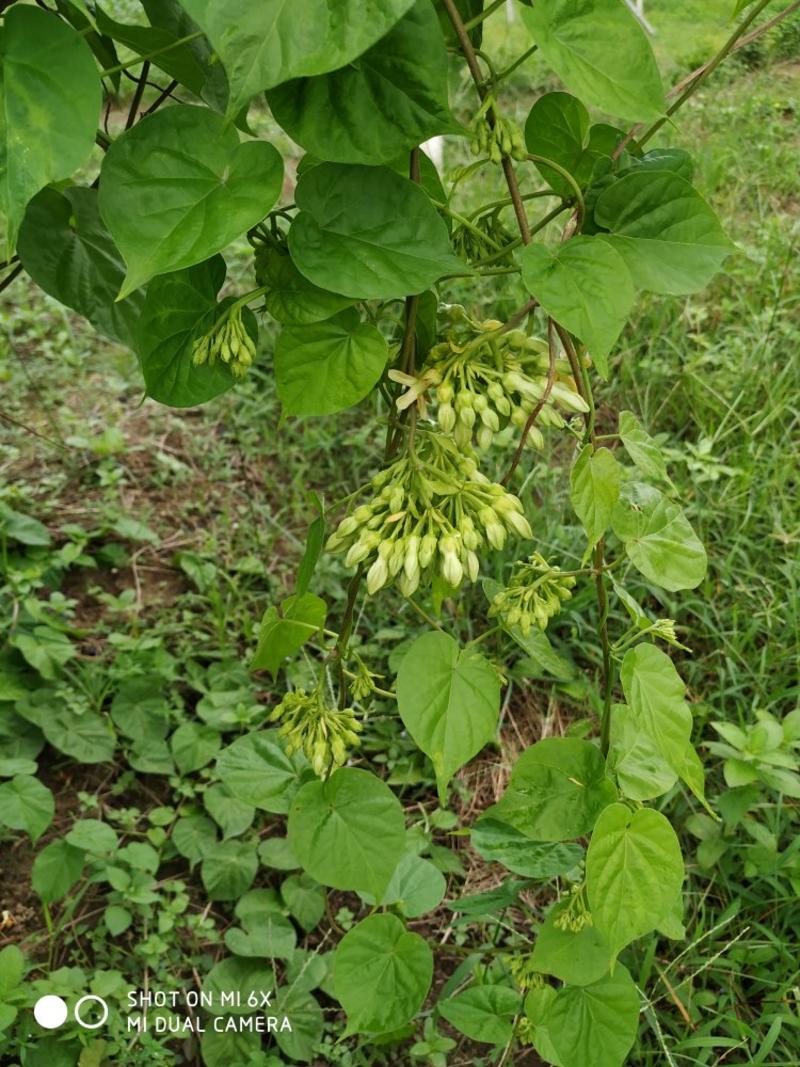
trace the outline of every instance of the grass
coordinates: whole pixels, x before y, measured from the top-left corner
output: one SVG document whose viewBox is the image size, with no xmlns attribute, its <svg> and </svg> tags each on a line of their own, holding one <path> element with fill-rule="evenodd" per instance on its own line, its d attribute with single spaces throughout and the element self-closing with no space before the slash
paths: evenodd
<svg viewBox="0 0 800 1067">
<path fill-rule="evenodd" d="M 32 287 L 19 282 L 0 297 L 5 350 L 0 363 L 5 395 L 0 426 L 2 500 L 43 520 L 56 535 L 56 546 L 16 581 L 62 610 L 80 650 L 70 667 L 70 690 L 99 700 L 126 680 L 150 671 L 178 708 L 193 706 L 208 665 L 242 659 L 253 649 L 256 623 L 266 606 L 289 592 L 312 510 L 304 493 L 308 487 L 330 500 L 349 494 L 380 462 L 382 433 L 368 406 L 334 419 L 281 424 L 267 353 L 274 335 L 269 327 L 261 363 L 239 389 L 208 406 L 185 414 L 142 403 L 138 371 L 131 356 L 109 345 Z M 698 161 L 698 182 L 741 249 L 709 290 L 689 299 L 643 299 L 617 353 L 610 383 L 602 393 L 603 410 L 633 409 L 662 438 L 672 476 L 710 555 L 709 578 L 694 595 L 648 601 L 652 610 L 674 618 L 693 655 L 680 658 L 699 726 L 696 741 L 711 740 L 711 721 L 751 723 L 757 710 L 780 717 L 797 706 L 799 636 L 797 467 L 790 450 L 800 419 L 800 179 L 797 166 L 800 71 L 786 60 L 752 70 L 740 63 L 714 80 L 681 115 L 679 128 L 661 140 L 688 144 Z M 697 812 L 683 795 L 669 798 L 689 859 L 687 946 L 669 946 L 653 937 L 629 953 L 628 964 L 647 999 L 634 1063 L 716 1066 L 741 1063 L 794 1067 L 800 1064 L 798 966 L 792 947 L 800 924 L 797 804 L 765 789 L 741 800 L 741 811 L 726 810 L 721 860 L 706 867 L 697 852 Z M 30 950 L 41 960 L 136 972 L 146 966 L 154 982 L 184 977 L 188 942 L 199 965 L 210 965 L 227 919 L 218 907 L 204 917 L 202 890 L 193 890 L 179 938 L 145 939 L 135 958 L 107 941 L 80 908 L 51 938 L 27 903 L 31 854 L 16 842 L 12 850 L 23 892 L 13 899 Z M 588 707 L 596 706 L 597 641 L 587 617 L 592 591 L 577 596 L 552 632 L 558 648 L 581 668 L 578 680 L 561 687 L 543 684 L 530 664 L 516 664 L 503 741 L 506 756 L 513 730 L 528 742 L 555 724 L 578 730 Z M 128 771 L 107 782 L 90 771 L 73 782 L 75 763 L 54 759 L 49 773 L 61 800 L 55 829 L 64 832 L 76 816 L 100 809 L 136 839 L 151 840 L 150 813 L 176 801 L 170 791 Z M 727 33 L 730 0 L 680 5 L 656 0 L 647 9 L 659 32 L 655 43 L 667 67 L 679 73 L 701 59 Z M 567 502 L 567 454 L 534 458 L 526 472 L 537 536 L 549 556 L 572 560 L 580 540 Z M 388 712 L 374 717 L 364 747 L 421 806 L 420 831 L 433 835 L 434 848 L 453 844 L 445 829 L 428 826 L 436 806 L 429 793 L 430 775 Z M 400 598 L 379 597 L 356 620 L 365 656 L 391 678 L 398 649 L 418 622 Z M 461 811 L 491 794 L 497 778 L 497 757 L 480 760 L 460 782 Z M 342 608 L 346 575 L 338 561 L 324 558 L 314 588 Z M 484 310 L 501 315 L 521 302 L 515 283 L 486 282 Z M 456 621 L 467 636 L 486 610 L 479 591 L 465 597 Z M 719 761 L 709 755 L 710 794 L 738 804 L 736 791 L 726 790 Z M 492 48 L 519 46 L 514 30 L 494 19 Z M 280 688 L 261 680 L 248 697 L 263 706 L 275 701 Z M 325 1063 L 370 1063 L 330 1043 Z M 522 114 L 524 78 L 538 71 L 534 60 L 514 82 L 515 105 Z M 130 1052 L 129 1064 L 154 1062 L 158 1049 L 147 1045 Z M 234 290 L 245 271 L 245 248 L 235 254 L 231 272 Z M 464 893 L 481 888 L 486 871 L 470 866 Z M 70 545 L 83 546 L 75 562 L 63 565 L 56 556 Z M 291 684 L 303 684 L 310 666 L 302 661 L 290 673 Z M 467 858 L 459 849 L 441 862 L 461 863 Z"/>
</svg>

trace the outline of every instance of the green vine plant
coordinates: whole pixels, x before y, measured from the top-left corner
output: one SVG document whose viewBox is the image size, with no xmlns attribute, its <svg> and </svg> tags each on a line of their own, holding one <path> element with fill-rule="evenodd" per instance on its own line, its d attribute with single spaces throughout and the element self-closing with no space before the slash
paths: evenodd
<svg viewBox="0 0 800 1067">
<path fill-rule="evenodd" d="M 666 96 L 647 36 L 622 0 L 537 0 L 517 5 L 527 39 L 518 60 L 502 70 L 481 47 L 484 21 L 505 5 L 477 0 L 295 0 L 141 0 L 141 22 L 123 25 L 90 1 L 58 0 L 57 8 L 3 3 L 0 205 L 8 223 L 4 287 L 24 271 L 46 292 L 137 354 L 148 398 L 183 409 L 233 390 L 259 361 L 272 371 L 286 418 L 333 416 L 366 400 L 386 419 L 385 448 L 370 482 L 327 509 L 317 497 L 294 593 L 266 610 L 251 668 L 276 675 L 302 648 L 317 664 L 317 685 L 288 691 L 262 727 L 247 731 L 217 756 L 217 773 L 236 798 L 287 816 L 288 847 L 305 874 L 330 889 L 361 894 L 372 908 L 335 947 L 332 992 L 346 1016 L 346 1033 L 381 1043 L 416 1031 L 420 1054 L 443 1057 L 453 1043 L 436 1033 L 435 1019 L 496 1050 L 496 1062 L 509 1063 L 523 1045 L 560 1067 L 620 1067 L 634 1043 L 643 999 L 623 960 L 627 946 L 653 932 L 681 941 L 684 866 L 677 834 L 657 803 L 680 781 L 705 808 L 702 765 L 692 745 L 692 714 L 670 649 L 681 649 L 672 620 L 651 618 L 625 584 L 677 593 L 703 583 L 707 556 L 683 511 L 657 443 L 632 411 L 612 425 L 598 416 L 594 390 L 613 374 L 612 353 L 640 292 L 682 295 L 704 288 L 734 249 L 694 182 L 692 160 L 681 148 L 649 147 L 653 137 L 746 34 L 768 0 L 738 1 L 736 29 L 716 57 Z M 554 886 L 551 911 L 527 944 L 509 950 L 506 971 L 475 966 L 431 1005 L 434 950 L 402 917 L 399 880 L 411 871 L 434 910 L 444 893 L 422 859 L 411 865 L 403 808 L 393 788 L 358 762 L 364 719 L 374 702 L 393 712 L 433 766 L 441 805 L 446 806 L 453 777 L 497 735 L 506 663 L 513 647 L 550 653 L 547 626 L 587 586 L 596 610 L 599 700 L 595 735 L 544 738 L 520 754 L 501 799 L 466 829 L 476 850 L 528 879 Z M 537 538 L 526 473 L 529 455 L 571 448 L 570 501 L 586 535 L 578 567 L 549 557 Z M 395 681 L 378 678 L 354 645 L 358 615 L 392 586 L 430 625 L 403 656 Z M 534 51 L 563 87 L 537 96 L 522 130 L 503 113 L 505 79 Z M 304 151 L 290 194 L 279 149 L 250 130 L 248 107 L 265 96 L 275 122 Z M 337 554 L 350 575 L 340 619 L 312 589 L 321 552 Z M 483 583 L 487 631 L 460 645 L 451 613 L 469 583 Z M 225 249 L 246 234 L 253 250 L 254 285 L 239 296 L 219 296 L 226 277 Z M 443 181 L 419 146 L 437 134 L 462 139 L 473 161 Z M 487 280 L 505 278 L 526 293 L 517 311 L 499 318 L 480 304 Z M 126 72 L 138 81 L 127 121 L 110 133 L 101 117 Z M 462 122 L 448 100 L 451 68 L 461 65 L 475 92 Z M 226 868 L 242 897 L 256 872 L 235 845 Z M 486 575 L 492 553 L 511 548 L 516 561 L 502 584 Z M 506 194 L 474 209 L 476 192 L 495 167 Z M 169 82 L 146 111 L 141 104 L 146 82 L 160 71 Z M 267 315 L 280 326 L 273 352 L 259 346 L 259 327 Z M 616 598 L 631 618 L 627 631 L 609 632 L 610 603 Z M 618 123 L 591 120 L 589 107 Z"/>
</svg>

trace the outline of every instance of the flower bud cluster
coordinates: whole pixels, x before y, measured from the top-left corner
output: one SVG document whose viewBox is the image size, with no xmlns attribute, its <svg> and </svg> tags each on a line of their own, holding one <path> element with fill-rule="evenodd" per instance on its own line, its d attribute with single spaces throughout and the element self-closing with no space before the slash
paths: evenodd
<svg viewBox="0 0 800 1067">
<path fill-rule="evenodd" d="M 450 437 L 418 428 L 414 447 L 374 477 L 371 483 L 375 493 L 371 501 L 355 508 L 339 525 L 326 543 L 329 550 L 345 553 L 345 565 L 369 564 L 366 587 L 370 595 L 395 582 L 404 595 L 411 596 L 423 580 L 428 581 L 437 573 L 453 588 L 459 587 L 464 579 L 477 580 L 480 565 L 478 552 L 485 544 L 497 550 L 503 547 L 509 533 L 531 539 L 532 533 L 520 500 L 481 473 L 469 447 L 459 448 Z"/>
<path fill-rule="evenodd" d="M 289 755 L 302 750 L 318 777 L 326 776 L 346 762 L 350 749 L 358 745 L 362 725 L 356 718 L 352 708 L 336 709 L 328 707 L 319 689 L 309 695 L 301 688 L 288 693 L 270 715 L 269 721 L 281 723 L 278 732 L 286 744 L 286 750 Z"/>
<path fill-rule="evenodd" d="M 234 377 L 243 378 L 252 363 L 256 353 L 256 346 L 246 329 L 241 317 L 242 307 L 238 308 L 234 305 L 230 312 L 215 323 L 211 331 L 195 340 L 192 347 L 192 363 L 197 366 L 206 364 L 213 365 L 218 357 L 229 365 Z"/>
<path fill-rule="evenodd" d="M 492 162 L 499 164 L 505 156 L 521 161 L 526 160 L 528 153 L 523 133 L 516 123 L 498 114 L 497 109 L 493 107 L 494 123 L 489 123 L 480 111 L 471 124 L 472 139 L 470 148 L 474 156 L 488 156 Z"/>
<path fill-rule="evenodd" d="M 585 885 L 576 885 L 571 888 L 569 901 L 566 907 L 554 920 L 554 924 L 559 930 L 579 933 L 584 927 L 594 925 L 585 896 Z"/>
<path fill-rule="evenodd" d="M 480 216 L 469 226 L 461 224 L 454 229 L 452 239 L 454 250 L 459 257 L 473 263 L 491 256 L 493 264 L 502 265 L 511 260 L 512 254 L 510 249 L 506 255 L 500 256 L 498 250 L 512 245 L 514 239 L 513 235 L 506 227 L 499 216 L 499 211 L 495 210 Z"/>
<path fill-rule="evenodd" d="M 544 631 L 552 617 L 560 612 L 563 602 L 571 597 L 576 581 L 574 576 L 562 575 L 559 568 L 551 566 L 541 554 L 535 552 L 527 562 L 516 566 L 507 586 L 494 597 L 488 613 L 490 617 L 498 617 L 505 626 L 519 626 L 524 637 L 528 635 L 534 623 Z"/>
<path fill-rule="evenodd" d="M 521 429 L 545 395 L 548 380 L 549 356 L 547 343 L 518 329 L 498 333 L 502 324 L 494 319 L 474 323 L 464 314 L 466 324 L 458 319 L 443 341 L 434 346 L 429 353 L 426 370 L 435 374 L 439 381 L 434 394 L 438 404 L 436 416 L 442 431 L 453 434 L 456 444 L 464 448 L 474 438 L 479 449 L 487 449 L 497 433 L 509 424 Z M 526 442 L 529 446 L 542 448 L 544 443 L 540 426 L 561 428 L 565 421 L 557 407 L 569 415 L 586 412 L 586 403 L 574 389 L 567 362 L 559 360 L 556 366 L 557 375 L 537 417 L 537 425 L 530 428 Z"/>
</svg>

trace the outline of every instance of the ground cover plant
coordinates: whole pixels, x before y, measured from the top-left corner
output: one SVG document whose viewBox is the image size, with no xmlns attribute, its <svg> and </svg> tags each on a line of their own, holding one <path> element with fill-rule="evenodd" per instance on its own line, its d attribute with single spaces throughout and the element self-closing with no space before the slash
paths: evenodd
<svg viewBox="0 0 800 1067">
<path fill-rule="evenodd" d="M 796 856 L 796 571 L 780 558 L 765 564 L 763 539 L 797 546 L 786 441 L 797 421 L 796 304 L 791 236 L 793 71 L 776 76 L 705 90 L 723 57 L 739 72 L 769 60 L 790 23 L 775 5 L 742 3 L 711 56 L 667 101 L 649 41 L 621 2 L 519 6 L 513 35 L 500 38 L 504 4 L 391 3 L 367 19 L 356 2 L 344 22 L 274 17 L 231 1 L 154 4 L 110 12 L 101 5 L 8 5 L 2 29 L 10 410 L 2 537 L 7 625 L 2 660 L 0 823 L 4 829 L 1 1049 L 10 1063 L 561 1063 L 797 1063 L 796 970 L 790 949 L 800 871 Z M 686 106 L 712 127 L 745 116 L 755 141 L 747 168 L 723 137 L 701 177 L 731 224 L 724 227 L 698 186 L 693 157 L 662 117 Z M 737 239 L 765 259 L 763 287 L 737 303 Z M 30 1013 L 41 995 L 63 997 L 70 1019 L 50 1034 Z M 460 163 L 439 176 L 418 144 L 447 133 Z M 96 1030 L 75 1021 L 75 1004 L 88 993 L 111 1006 Z M 144 1013 L 134 991 L 177 993 Z M 48 375 L 30 379 L 31 352 L 47 358 Z M 106 364 L 84 379 L 87 347 Z M 698 738 L 716 784 L 707 797 Z M 20 393 L 48 418 L 32 426 Z M 101 337 L 134 351 L 137 369 Z"/>
</svg>

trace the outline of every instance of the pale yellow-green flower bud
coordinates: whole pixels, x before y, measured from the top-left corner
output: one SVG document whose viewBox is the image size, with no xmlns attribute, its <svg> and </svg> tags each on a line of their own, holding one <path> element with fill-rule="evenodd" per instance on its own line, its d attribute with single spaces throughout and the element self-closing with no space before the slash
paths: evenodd
<svg viewBox="0 0 800 1067">
<path fill-rule="evenodd" d="M 507 513 L 504 517 L 506 524 L 512 529 L 521 537 L 527 539 L 531 539 L 533 535 L 528 521 L 524 516 L 512 511 Z"/>
<path fill-rule="evenodd" d="M 491 429 L 485 425 L 481 425 L 476 434 L 476 441 L 478 448 L 485 451 L 487 449 L 491 446 L 493 438 L 493 434 Z"/>
<path fill-rule="evenodd" d="M 449 403 L 444 403 L 439 408 L 437 414 L 437 420 L 443 432 L 448 433 L 452 432 L 456 424 L 456 415 L 453 406 Z"/>
<path fill-rule="evenodd" d="M 431 534 L 427 534 L 421 538 L 419 553 L 419 561 L 420 567 L 424 569 L 431 563 L 437 548 L 437 539 L 435 535 Z"/>
</svg>

